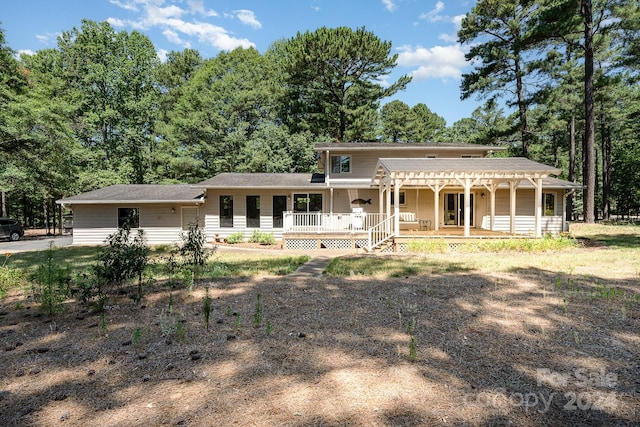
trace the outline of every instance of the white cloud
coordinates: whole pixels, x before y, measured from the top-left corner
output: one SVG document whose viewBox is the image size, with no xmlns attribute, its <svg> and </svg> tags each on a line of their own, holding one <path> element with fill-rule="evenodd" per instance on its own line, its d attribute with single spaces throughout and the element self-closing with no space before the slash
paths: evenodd
<svg viewBox="0 0 640 427">
<path fill-rule="evenodd" d="M 27 55 L 32 56 L 36 54 L 37 53 L 29 49 L 22 49 L 24 50 L 19 50 L 14 54 L 14 58 L 18 60 L 20 60 L 20 57 L 23 55 Z"/>
<path fill-rule="evenodd" d="M 397 5 L 395 4 L 393 0 L 382 0 L 383 5 L 384 5 L 387 10 L 393 12 L 396 8 L 397 10 Z"/>
<path fill-rule="evenodd" d="M 109 0 L 110 3 L 119 7 L 126 10 L 133 11 L 138 11 L 138 9 L 134 1 L 125 1 L 113 0 Z"/>
<path fill-rule="evenodd" d="M 167 57 L 169 52 L 167 50 L 163 49 L 158 49 L 157 52 L 157 56 L 159 60 L 163 63 L 166 62 Z"/>
<path fill-rule="evenodd" d="M 111 26 L 118 28 L 120 28 L 126 26 L 126 22 L 120 19 L 111 17 L 106 20 Z"/>
<path fill-rule="evenodd" d="M 185 48 L 189 48 L 191 47 L 189 42 L 187 41 L 182 40 L 178 33 L 174 31 L 169 29 L 165 29 L 162 33 L 170 42 L 184 47 Z"/>
<path fill-rule="evenodd" d="M 462 47 L 458 44 L 446 46 L 435 46 L 431 48 L 404 46 L 399 49 L 401 51 L 398 56 L 398 65 L 409 67 L 417 67 L 411 73 L 414 79 L 418 81 L 430 78 L 459 78 L 463 70 L 468 64 L 464 57 L 465 53 Z"/>
<path fill-rule="evenodd" d="M 248 25 L 254 28 L 261 28 L 262 24 L 257 20 L 253 11 L 244 9 L 240 10 L 235 10 L 236 16 L 243 24 Z"/>
<path fill-rule="evenodd" d="M 442 40 L 448 43 L 456 43 L 457 41 L 457 33 L 453 33 L 455 34 L 440 34 L 438 37 L 438 39 Z"/>
<path fill-rule="evenodd" d="M 422 13 L 419 17 L 421 19 L 426 20 L 430 22 L 437 22 L 446 19 L 444 16 L 440 15 L 440 13 L 444 8 L 444 4 L 442 1 L 438 1 L 434 7 L 434 9 L 426 13 Z"/>
<path fill-rule="evenodd" d="M 462 21 L 465 16 L 466 15 L 458 15 L 452 18 L 452 22 L 454 23 L 456 30 L 457 31 L 461 29 Z"/>
<path fill-rule="evenodd" d="M 202 0 L 186 0 L 186 2 L 169 0 L 108 0 L 113 4 L 126 10 L 138 13 L 138 17 L 125 21 L 115 18 L 109 18 L 109 22 L 116 23 L 118 27 L 127 25 L 134 29 L 143 31 L 156 28 L 160 29 L 169 42 L 185 47 L 191 47 L 193 39 L 212 46 L 220 50 L 231 50 L 239 47 L 248 48 L 256 45 L 246 38 L 233 37 L 225 28 L 209 22 L 205 22 L 195 19 L 196 14 L 205 18 L 213 18 L 218 17 L 218 13 L 210 9 L 206 9 Z M 234 15 L 243 23 L 259 29 L 262 25 L 255 17 L 254 12 L 247 10 L 237 10 Z M 178 6 L 186 3 L 188 9 Z"/>
<path fill-rule="evenodd" d="M 57 42 L 57 39 L 60 34 L 61 33 L 46 33 L 44 34 L 38 34 L 35 36 L 37 40 L 45 45 L 48 45 L 53 44 Z"/>
<path fill-rule="evenodd" d="M 204 5 L 203 0 L 187 0 L 187 4 L 189 7 L 191 13 L 209 17 L 217 17 L 218 13 L 214 10 L 210 9 L 205 9 Z"/>
</svg>

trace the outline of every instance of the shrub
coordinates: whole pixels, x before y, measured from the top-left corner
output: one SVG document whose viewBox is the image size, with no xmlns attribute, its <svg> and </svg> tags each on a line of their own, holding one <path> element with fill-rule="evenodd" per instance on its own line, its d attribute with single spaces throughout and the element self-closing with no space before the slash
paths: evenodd
<svg viewBox="0 0 640 427">
<path fill-rule="evenodd" d="M 4 255 L 4 260 L 0 266 L 0 299 L 4 298 L 9 288 L 13 287 L 20 284 L 24 283 L 24 277 L 22 271 L 11 267 L 7 264 L 8 260 L 11 256 L 10 252 Z"/>
<path fill-rule="evenodd" d="M 262 245 L 270 245 L 275 244 L 275 239 L 272 233 L 262 232 L 258 230 L 254 230 L 252 234 L 249 239 L 249 243 L 258 243 Z"/>
<path fill-rule="evenodd" d="M 242 232 L 236 232 L 227 237 L 227 243 L 231 244 L 235 244 L 244 242 L 244 233 Z"/>
<path fill-rule="evenodd" d="M 51 243 L 46 253 L 46 258 L 44 263 L 39 265 L 33 278 L 34 282 L 33 287 L 34 299 L 48 315 L 52 316 L 63 311 L 63 303 L 70 294 L 70 287 L 71 277 L 68 269 L 57 263 L 54 259 L 54 250 Z"/>
<path fill-rule="evenodd" d="M 410 240 L 407 245 L 407 249 L 409 252 L 420 253 L 445 253 L 449 251 L 449 247 L 448 243 L 444 240 L 439 238 L 434 238 L 432 239 L 418 239 Z"/>
<path fill-rule="evenodd" d="M 191 291 L 194 281 L 200 277 L 205 266 L 210 257 L 215 251 L 217 247 L 209 248 L 206 245 L 206 235 L 196 220 L 196 222 L 190 224 L 187 232 L 179 234 L 181 241 L 170 255 L 167 265 L 168 270 L 171 276 L 180 269 L 183 277 L 183 284 Z"/>
<path fill-rule="evenodd" d="M 124 227 L 107 237 L 105 241 L 106 245 L 100 249 L 98 256 L 98 262 L 93 268 L 94 282 L 90 284 L 93 288 L 91 297 L 96 297 L 102 306 L 113 289 L 117 288 L 135 278 L 138 278 L 138 301 L 142 296 L 143 273 L 148 263 L 149 248 L 146 243 L 143 229 L 138 231 L 137 235 L 131 238 L 129 227 Z"/>
<path fill-rule="evenodd" d="M 203 229 L 199 225 L 197 219 L 195 222 L 190 224 L 187 233 L 180 233 L 181 244 L 179 248 L 180 255 L 183 257 L 185 263 L 195 267 L 203 267 L 211 254 L 215 249 L 210 249 L 206 247 L 206 236 Z"/>
</svg>

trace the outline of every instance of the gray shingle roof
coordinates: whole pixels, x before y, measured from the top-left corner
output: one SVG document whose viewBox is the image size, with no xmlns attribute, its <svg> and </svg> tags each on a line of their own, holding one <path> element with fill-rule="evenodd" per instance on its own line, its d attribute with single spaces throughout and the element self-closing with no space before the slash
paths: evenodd
<svg viewBox="0 0 640 427">
<path fill-rule="evenodd" d="M 222 173 L 209 179 L 194 185 L 194 187 L 201 188 L 245 188 L 249 189 L 260 188 L 276 188 L 280 189 L 303 188 L 312 188 L 325 187 L 323 176 L 307 173 Z"/>
<path fill-rule="evenodd" d="M 203 190 L 186 184 L 174 185 L 132 184 L 118 184 L 58 200 L 57 203 L 69 204 L 120 203 L 186 203 L 202 201 L 203 195 Z"/>
<path fill-rule="evenodd" d="M 386 170 L 390 172 L 412 171 L 429 172 L 437 171 L 448 172 L 538 172 L 550 174 L 559 174 L 561 170 L 524 158 L 514 157 L 512 158 L 383 158 L 379 159 L 378 165 Z"/>
</svg>

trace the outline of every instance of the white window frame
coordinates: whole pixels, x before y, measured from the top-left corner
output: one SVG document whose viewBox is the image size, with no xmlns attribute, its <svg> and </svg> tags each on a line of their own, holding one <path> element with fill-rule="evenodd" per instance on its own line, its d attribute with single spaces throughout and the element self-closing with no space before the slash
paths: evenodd
<svg viewBox="0 0 640 427">
<path fill-rule="evenodd" d="M 341 154 L 339 155 L 330 155 L 329 162 L 329 166 L 330 174 L 333 175 L 351 174 L 353 167 L 353 159 L 352 155 L 348 154 Z M 333 158 L 340 158 L 339 163 L 340 167 L 338 173 L 333 170 Z M 348 159 L 349 169 L 348 171 L 342 171 L 342 165 L 345 158 Z"/>
</svg>

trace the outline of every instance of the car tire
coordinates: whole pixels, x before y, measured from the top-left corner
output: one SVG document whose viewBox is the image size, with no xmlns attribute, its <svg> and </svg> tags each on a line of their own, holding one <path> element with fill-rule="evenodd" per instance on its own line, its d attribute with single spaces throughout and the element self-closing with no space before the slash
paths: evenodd
<svg viewBox="0 0 640 427">
<path fill-rule="evenodd" d="M 11 241 L 18 241 L 20 238 L 21 237 L 19 232 L 15 231 L 12 231 L 9 236 Z"/>
</svg>

